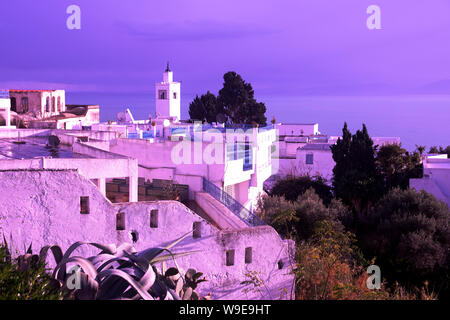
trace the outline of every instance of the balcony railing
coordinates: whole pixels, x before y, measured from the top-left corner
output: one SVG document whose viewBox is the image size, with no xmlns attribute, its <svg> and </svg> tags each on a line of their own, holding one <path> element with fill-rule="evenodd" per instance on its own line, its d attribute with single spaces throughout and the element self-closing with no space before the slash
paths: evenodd
<svg viewBox="0 0 450 320">
<path fill-rule="evenodd" d="M 9 91 L 7 90 L 0 90 L 0 99 L 8 99 L 10 98 Z"/>
<path fill-rule="evenodd" d="M 236 200 L 230 195 L 215 185 L 211 182 L 204 178 L 203 179 L 203 190 L 209 194 L 218 201 L 224 205 L 234 214 L 242 220 L 249 226 L 261 226 L 266 225 L 266 223 L 243 206 Z"/>
</svg>

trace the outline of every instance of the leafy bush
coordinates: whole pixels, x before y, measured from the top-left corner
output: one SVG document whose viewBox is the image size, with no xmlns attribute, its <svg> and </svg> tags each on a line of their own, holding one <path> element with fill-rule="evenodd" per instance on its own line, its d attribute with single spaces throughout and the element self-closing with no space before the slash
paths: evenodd
<svg viewBox="0 0 450 320">
<path fill-rule="evenodd" d="M 342 225 L 330 220 L 326 220 L 317 222 L 314 234 L 310 241 L 306 241 L 299 243 L 296 254 L 297 258 L 298 266 L 296 270 L 296 291 L 298 299 L 318 300 L 335 299 L 346 299 L 367 298 L 372 294 L 365 286 L 365 280 L 361 281 L 362 270 L 355 264 L 353 256 L 356 252 L 353 246 L 354 240 L 354 236 L 350 233 L 344 232 Z"/>
<path fill-rule="evenodd" d="M 299 176 L 301 177 L 288 176 L 288 177 L 278 180 L 270 191 L 270 195 L 275 196 L 283 196 L 287 200 L 292 201 L 296 201 L 300 195 L 304 194 L 308 189 L 313 188 L 316 193 L 320 196 L 324 203 L 328 205 L 331 201 L 332 198 L 331 187 L 326 184 L 326 180 L 319 176 L 312 177 L 308 176 Z"/>
<path fill-rule="evenodd" d="M 426 285 L 420 290 L 413 288 L 410 292 L 396 283 L 391 289 L 385 281 L 379 290 L 369 290 L 366 283 L 368 276 L 364 267 L 374 263 L 364 260 L 359 249 L 356 245 L 356 240 L 354 234 L 345 231 L 339 223 L 330 220 L 318 221 L 314 234 L 309 241 L 304 241 L 298 244 L 296 252 L 297 267 L 295 272 L 296 276 L 296 299 L 319 300 L 389 300 L 436 299 L 436 295 L 428 289 Z"/>
<path fill-rule="evenodd" d="M 295 205 L 292 201 L 287 201 L 284 197 L 278 196 L 269 196 L 265 195 L 258 198 L 258 202 L 256 212 L 256 214 L 269 224 L 273 226 L 277 231 L 285 237 L 289 237 L 291 238 L 295 237 L 296 232 L 295 228 L 298 221 L 295 210 Z"/>
<path fill-rule="evenodd" d="M 329 220 L 337 221 L 340 220 L 345 221 L 349 219 L 350 214 L 347 207 L 341 201 L 334 199 L 331 200 L 328 208 L 312 187 L 300 195 L 296 201 L 289 201 L 281 196 L 264 196 L 258 199 L 258 205 L 257 214 L 264 219 L 267 223 L 271 225 L 281 234 L 286 237 L 293 238 L 299 240 L 306 240 L 310 238 L 314 232 L 315 225 L 318 221 Z"/>
<path fill-rule="evenodd" d="M 202 277 L 203 273 L 189 268 L 185 273 L 177 264 L 175 258 L 195 253 L 196 251 L 173 253 L 169 250 L 192 232 L 190 232 L 163 248 L 151 248 L 137 253 L 131 244 L 127 243 L 120 246 L 83 242 L 77 242 L 70 246 L 64 254 L 59 246 L 47 246 L 42 248 L 39 255 L 32 255 L 31 246 L 26 254 L 19 257 L 16 265 L 10 262 L 6 247 L 0 247 L 0 299 L 56 299 L 105 300 L 117 299 L 124 300 L 193 300 L 204 299 L 195 290 L 200 282 L 207 281 Z M 99 254 L 88 258 L 77 256 L 72 256 L 73 252 L 82 245 L 89 245 L 101 250 Z M 51 251 L 57 264 L 51 275 L 46 273 L 45 264 L 48 251 Z M 173 260 L 177 268 L 166 268 L 167 260 Z M 155 263 L 162 263 L 162 272 L 156 268 Z"/>
<path fill-rule="evenodd" d="M 27 253 L 17 259 L 12 259 L 6 243 L 0 245 L 0 300 L 58 300 L 62 299 L 62 294 L 57 283 L 51 277 L 46 271 L 45 265 L 29 253 Z"/>
<path fill-rule="evenodd" d="M 448 290 L 448 267 L 450 260 L 450 231 L 449 227 L 450 213 L 446 204 L 437 200 L 434 196 L 423 191 L 418 192 L 412 189 L 402 190 L 397 188 L 392 190 L 378 202 L 368 215 L 361 220 L 360 240 L 367 255 L 375 256 L 386 277 L 392 281 L 397 280 L 401 283 L 409 285 L 422 285 L 425 280 L 430 280 L 434 290 Z"/>
<path fill-rule="evenodd" d="M 336 217 L 332 215 L 334 211 L 333 212 L 326 207 L 320 197 L 316 194 L 312 188 L 305 191 L 306 192 L 300 196 L 295 204 L 295 214 L 297 218 L 296 228 L 297 234 L 297 239 L 302 240 L 306 240 L 310 238 L 314 233 L 316 223 L 321 221 L 328 220 L 334 220 Z"/>
<path fill-rule="evenodd" d="M 449 159 L 450 157 L 450 145 L 445 148 L 444 148 L 441 146 L 439 146 L 439 149 L 437 146 L 433 146 L 429 149 L 429 153 L 442 154 L 447 154 Z"/>
<path fill-rule="evenodd" d="M 405 189 L 409 186 L 409 179 L 414 178 L 422 178 L 423 166 L 421 163 L 421 158 L 420 151 L 417 151 L 410 153 L 396 144 L 389 144 L 381 147 L 377 153 L 376 161 L 384 181 L 385 190 L 387 191 L 393 188 L 398 187 Z"/>
</svg>

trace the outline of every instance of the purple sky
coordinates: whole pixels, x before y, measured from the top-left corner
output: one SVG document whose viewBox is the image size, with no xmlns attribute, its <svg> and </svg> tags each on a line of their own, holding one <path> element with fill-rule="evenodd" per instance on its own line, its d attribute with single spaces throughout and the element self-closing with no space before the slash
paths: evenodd
<svg viewBox="0 0 450 320">
<path fill-rule="evenodd" d="M 394 0 L 294 0 L 290 1 L 270 0 L 249 1 L 221 0 L 158 1 L 138 0 L 72 0 L 18 0 L 0 2 L 0 35 L 2 44 L 0 54 L 0 87 L 62 87 L 71 92 L 152 92 L 154 82 L 160 80 L 166 61 L 170 60 L 177 80 L 182 80 L 184 93 L 193 94 L 218 90 L 222 82 L 222 76 L 226 71 L 235 70 L 254 86 L 257 95 L 295 95 L 305 93 L 320 93 L 381 92 L 425 90 L 444 91 L 450 88 L 450 1 L 446 0 Z M 72 4 L 80 5 L 82 12 L 82 30 L 72 32 L 66 28 L 66 8 Z M 366 26 L 366 9 L 371 3 L 381 6 L 382 30 L 368 30 Z"/>
</svg>

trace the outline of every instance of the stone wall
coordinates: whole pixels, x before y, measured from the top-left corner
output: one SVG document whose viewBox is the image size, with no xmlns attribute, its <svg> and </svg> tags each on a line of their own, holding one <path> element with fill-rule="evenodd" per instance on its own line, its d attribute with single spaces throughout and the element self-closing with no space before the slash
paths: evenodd
<svg viewBox="0 0 450 320">
<path fill-rule="evenodd" d="M 150 247 L 163 246 L 182 235 L 192 231 L 194 222 L 201 222 L 201 238 L 189 236 L 175 248 L 175 252 L 198 250 L 201 252 L 176 260 L 183 269 L 194 268 L 204 273 L 208 281 L 200 285 L 199 291 L 203 294 L 211 293 L 213 299 L 276 299 L 290 297 L 293 279 L 290 266 L 294 248 L 294 244 L 281 239 L 274 229 L 268 226 L 244 229 L 237 231 L 220 231 L 201 218 L 182 204 L 175 201 L 164 201 L 112 204 L 98 190 L 95 185 L 73 170 L 0 170 L 0 233 L 4 234 L 15 254 L 22 253 L 31 243 L 36 252 L 44 245 L 55 244 L 60 245 L 64 251 L 75 241 L 83 241 L 120 244 L 124 242 L 132 242 L 131 231 L 137 240 L 134 244 L 137 250 L 142 250 Z M 240 284 L 250 272 L 255 272 L 265 284 L 258 290 L 251 285 Z M 123 211 L 125 215 L 125 230 L 116 231 L 116 214 Z M 80 197 L 89 197 L 89 214 L 80 214 Z M 152 210 L 158 210 L 158 228 L 150 227 L 150 217 Z M 226 252 L 234 249 L 234 264 L 227 266 Z M 82 256 L 90 255 L 95 252 L 87 247 L 81 247 L 78 254 Z M 252 254 L 251 261 L 245 261 L 245 248 L 251 248 Z"/>
</svg>

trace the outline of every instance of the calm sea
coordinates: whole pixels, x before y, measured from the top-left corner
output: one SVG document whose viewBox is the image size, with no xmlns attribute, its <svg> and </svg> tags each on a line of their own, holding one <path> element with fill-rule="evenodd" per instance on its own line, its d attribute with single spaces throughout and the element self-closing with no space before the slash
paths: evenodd
<svg viewBox="0 0 450 320">
<path fill-rule="evenodd" d="M 406 96 L 311 96 L 281 97 L 277 96 L 257 97 L 258 101 L 266 102 L 267 110 L 266 115 L 269 120 L 275 115 L 277 122 L 302 123 L 319 123 L 319 131 L 331 135 L 340 135 L 345 120 L 348 124 L 350 129 L 353 133 L 365 123 L 371 136 L 397 136 L 401 138 L 402 144 L 407 150 L 414 150 L 416 145 L 424 145 L 428 148 L 433 145 L 450 145 L 450 95 L 410 95 Z M 66 104 L 101 104 L 101 121 L 115 120 L 117 113 L 129 107 L 133 113 L 136 119 L 147 119 L 150 112 L 153 116 L 155 111 L 154 94 L 150 92 L 139 94 L 98 93 L 73 93 L 67 92 Z M 195 95 L 182 95 L 182 118 L 188 118 L 188 106 Z"/>
</svg>

